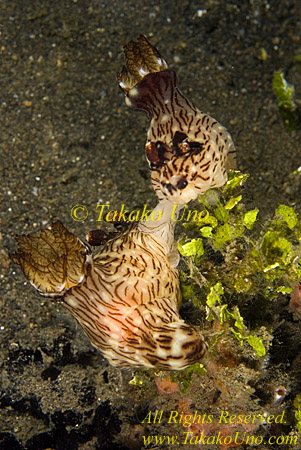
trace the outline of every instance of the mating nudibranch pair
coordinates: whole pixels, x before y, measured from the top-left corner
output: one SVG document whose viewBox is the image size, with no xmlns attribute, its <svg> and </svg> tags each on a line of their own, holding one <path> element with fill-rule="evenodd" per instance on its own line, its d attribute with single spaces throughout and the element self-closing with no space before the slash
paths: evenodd
<svg viewBox="0 0 301 450">
<path fill-rule="evenodd" d="M 226 181 L 226 169 L 234 163 L 235 151 L 231 137 L 224 127 L 207 115 L 202 113 L 189 102 L 177 88 L 175 72 L 167 69 L 166 62 L 144 36 L 140 36 L 137 42 L 131 42 L 125 46 L 127 65 L 118 76 L 119 85 L 125 93 L 127 104 L 134 109 L 145 111 L 151 120 L 147 136 L 146 155 L 150 166 L 152 182 L 160 201 L 155 210 L 156 222 L 146 220 L 130 225 L 105 242 L 98 254 L 92 256 L 90 249 L 57 221 L 51 228 L 34 235 L 18 237 L 19 251 L 10 257 L 20 265 L 32 285 L 43 295 L 59 297 L 80 324 L 93 343 L 113 365 L 121 367 L 143 367 L 176 370 L 182 369 L 204 357 L 207 346 L 200 331 L 185 323 L 179 316 L 181 297 L 176 267 L 179 259 L 174 240 L 174 221 L 170 218 L 176 204 L 178 212 L 183 205 L 210 188 L 223 185 Z"/>
</svg>

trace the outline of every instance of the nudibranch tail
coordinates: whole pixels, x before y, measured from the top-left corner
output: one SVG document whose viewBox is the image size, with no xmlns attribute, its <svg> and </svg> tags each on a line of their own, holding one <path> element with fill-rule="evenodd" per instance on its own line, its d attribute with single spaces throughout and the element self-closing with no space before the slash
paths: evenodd
<svg viewBox="0 0 301 450">
<path fill-rule="evenodd" d="M 54 223 L 50 229 L 43 230 L 36 234 L 18 237 L 19 249 L 17 253 L 11 256 L 14 262 L 20 265 L 31 284 L 42 294 L 48 296 L 60 296 L 63 304 L 77 320 L 91 341 L 113 365 L 121 367 L 151 367 L 174 370 L 182 369 L 202 358 L 207 349 L 203 336 L 198 330 L 184 322 L 179 315 L 181 296 L 177 271 L 169 258 L 173 241 L 173 226 L 167 216 L 170 207 L 167 203 L 159 221 L 161 225 L 153 229 L 146 227 L 143 233 L 143 223 L 134 223 L 111 239 L 106 240 L 100 252 L 92 258 L 88 248 L 59 222 Z M 166 235 L 171 232 L 171 237 Z"/>
<path fill-rule="evenodd" d="M 154 52 L 154 47 L 144 38 L 142 47 L 140 43 L 141 36 L 138 43 L 130 42 L 131 52 L 125 51 L 128 69 L 124 69 L 118 77 L 119 83 L 126 95 L 126 104 L 133 109 L 144 111 L 151 120 L 147 135 L 146 154 L 152 173 L 152 180 L 153 186 L 160 200 L 168 200 L 175 204 L 185 204 L 210 188 L 222 186 L 227 180 L 227 170 L 235 167 L 235 148 L 229 132 L 213 118 L 197 109 L 182 93 L 177 86 L 176 72 L 167 69 L 166 63 L 157 65 L 156 70 L 141 70 L 141 64 L 144 54 L 146 61 L 149 53 Z M 164 61 L 162 57 L 156 52 L 156 58 Z M 136 73 L 140 76 L 129 76 Z M 132 82 L 127 82 L 130 77 Z"/>
<path fill-rule="evenodd" d="M 90 249 L 81 241 L 66 229 L 61 222 L 57 221 L 49 229 L 45 229 L 35 234 L 19 236 L 16 237 L 19 247 L 18 252 L 9 256 L 17 264 L 21 266 L 26 277 L 30 282 L 42 295 L 53 296 L 61 296 L 69 289 L 81 283 L 89 270 L 92 259 Z"/>
<path fill-rule="evenodd" d="M 117 74 L 117 80 L 121 89 L 126 93 L 136 85 L 146 74 L 154 72 L 159 72 L 167 68 L 167 63 L 161 56 L 155 47 L 153 47 L 143 35 L 140 35 L 137 42 L 131 41 L 124 46 L 124 52 L 126 56 L 127 63 L 127 67 L 123 67 L 122 71 Z"/>
</svg>

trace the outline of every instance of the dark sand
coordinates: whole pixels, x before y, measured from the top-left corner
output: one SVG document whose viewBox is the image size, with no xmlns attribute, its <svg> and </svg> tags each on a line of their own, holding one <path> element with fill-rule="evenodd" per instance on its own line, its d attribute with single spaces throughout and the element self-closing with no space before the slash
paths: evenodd
<svg viewBox="0 0 301 450">
<path fill-rule="evenodd" d="M 292 174 L 301 166 L 300 132 L 287 132 L 283 125 L 272 89 L 272 77 L 275 70 L 283 70 L 286 78 L 296 89 L 296 102 L 301 99 L 301 65 L 295 58 L 301 55 L 300 4 L 297 0 L 267 1 L 139 1 L 15 1 L 3 0 L 0 5 L 1 66 L 0 73 L 1 97 L 1 194 L 1 313 L 0 326 L 1 372 L 0 449 L 118 449 L 135 448 L 125 439 L 135 423 L 139 423 L 147 395 L 127 385 L 131 375 L 112 368 L 92 347 L 80 328 L 60 305 L 38 296 L 25 281 L 21 271 L 8 260 L 8 252 L 15 249 L 14 234 L 33 232 L 58 219 L 80 238 L 98 225 L 96 205 L 109 202 L 115 210 L 123 203 L 130 208 L 156 204 L 150 183 L 144 153 L 144 145 L 147 119 L 141 114 L 128 110 L 116 82 L 116 73 L 124 63 L 122 46 L 143 32 L 177 72 L 181 89 L 202 110 L 209 113 L 229 129 L 237 148 L 239 169 L 251 173 L 247 186 L 248 203 L 268 215 L 279 203 L 294 204 L 300 213 L 301 195 L 301 173 Z M 90 214 L 85 222 L 75 222 L 69 213 L 75 204 L 85 204 Z M 169 398 L 156 395 L 152 384 L 151 408 L 168 409 Z M 283 367 L 283 384 L 296 390 L 288 368 L 295 355 L 287 362 L 284 348 Z M 171 433 L 169 426 L 161 425 L 160 435 Z M 275 367 L 267 367 L 265 377 L 270 380 Z M 168 448 L 151 444 L 148 448 Z"/>
</svg>

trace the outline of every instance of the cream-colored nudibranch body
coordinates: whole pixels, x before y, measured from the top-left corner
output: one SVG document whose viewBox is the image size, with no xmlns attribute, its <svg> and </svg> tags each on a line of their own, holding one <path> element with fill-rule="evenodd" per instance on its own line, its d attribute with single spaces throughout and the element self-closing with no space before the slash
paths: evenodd
<svg viewBox="0 0 301 450">
<path fill-rule="evenodd" d="M 66 230 L 60 222 L 56 222 L 51 229 L 43 230 L 36 235 L 19 237 L 19 253 L 12 256 L 13 260 L 21 265 L 28 279 L 41 294 L 60 297 L 64 305 L 77 320 L 91 341 L 113 365 L 121 367 L 144 367 L 174 370 L 182 369 L 202 358 L 207 348 L 201 333 L 181 319 L 178 312 L 181 298 L 177 271 L 175 267 L 177 260 L 173 247 L 173 231 L 174 223 L 171 219 L 171 205 L 167 202 L 158 204 L 157 210 L 161 212 L 160 219 L 152 223 L 146 221 L 129 225 L 128 229 L 106 242 L 100 252 L 92 258 L 87 246 Z"/>
</svg>

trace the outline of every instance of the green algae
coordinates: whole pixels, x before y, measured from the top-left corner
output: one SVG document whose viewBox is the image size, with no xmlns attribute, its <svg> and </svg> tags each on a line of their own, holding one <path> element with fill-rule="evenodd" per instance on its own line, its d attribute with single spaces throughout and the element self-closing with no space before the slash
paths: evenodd
<svg viewBox="0 0 301 450">
<path fill-rule="evenodd" d="M 288 84 L 282 72 L 278 71 L 274 73 L 272 82 L 273 86 L 273 90 L 278 102 L 279 110 L 284 123 L 285 128 L 291 131 L 300 129 L 300 123 L 299 123 L 296 105 L 293 99 L 295 90 L 293 85 Z"/>
<path fill-rule="evenodd" d="M 271 300 L 286 287 L 290 288 L 291 284 L 301 275 L 300 259 L 301 255 L 301 221 L 292 207 L 285 205 L 280 205 L 270 220 L 264 223 L 258 222 L 260 214 L 258 207 L 247 211 L 242 199 L 242 195 L 237 196 L 235 191 L 240 187 L 247 177 L 236 171 L 230 171 L 229 180 L 225 187 L 220 190 L 220 197 L 213 201 L 210 191 L 202 196 L 199 201 L 199 209 L 205 211 L 204 217 L 201 221 L 184 223 L 185 235 L 180 241 L 179 248 L 180 253 L 186 258 L 193 257 L 202 273 L 207 273 L 204 286 L 208 293 L 213 286 L 220 281 L 228 294 L 234 292 L 244 294 L 248 293 L 255 294 L 259 290 Z M 223 270 L 218 270 L 211 260 L 215 252 L 226 261 L 222 264 Z M 197 233 L 200 237 L 190 239 L 191 233 Z"/>
<path fill-rule="evenodd" d="M 193 380 L 193 376 L 195 373 L 200 374 L 198 375 L 203 376 L 207 374 L 207 372 L 203 364 L 199 363 L 195 363 L 185 369 L 180 371 L 176 371 L 172 372 L 171 380 L 174 382 L 177 382 L 180 390 L 180 392 L 185 393 L 187 392 Z"/>
<path fill-rule="evenodd" d="M 199 200 L 198 209 L 203 212 L 201 221 L 183 223 L 185 234 L 178 248 L 189 268 L 189 273 L 182 272 L 180 278 L 184 302 L 190 298 L 197 307 L 206 309 L 206 320 L 210 322 L 218 322 L 222 329 L 209 345 L 214 346 L 227 330 L 241 346 L 248 345 L 252 348 L 255 357 L 261 357 L 265 355 L 270 342 L 270 332 L 265 320 L 255 315 L 247 328 L 243 315 L 240 311 L 247 302 L 250 306 L 260 298 L 265 302 L 272 302 L 281 294 L 290 294 L 294 282 L 301 277 L 301 221 L 292 207 L 285 205 L 280 205 L 269 220 L 263 222 L 258 207 L 248 210 L 243 202 L 242 185 L 249 176 L 236 171 L 230 171 L 229 180 L 223 189 L 206 192 Z"/>
</svg>

